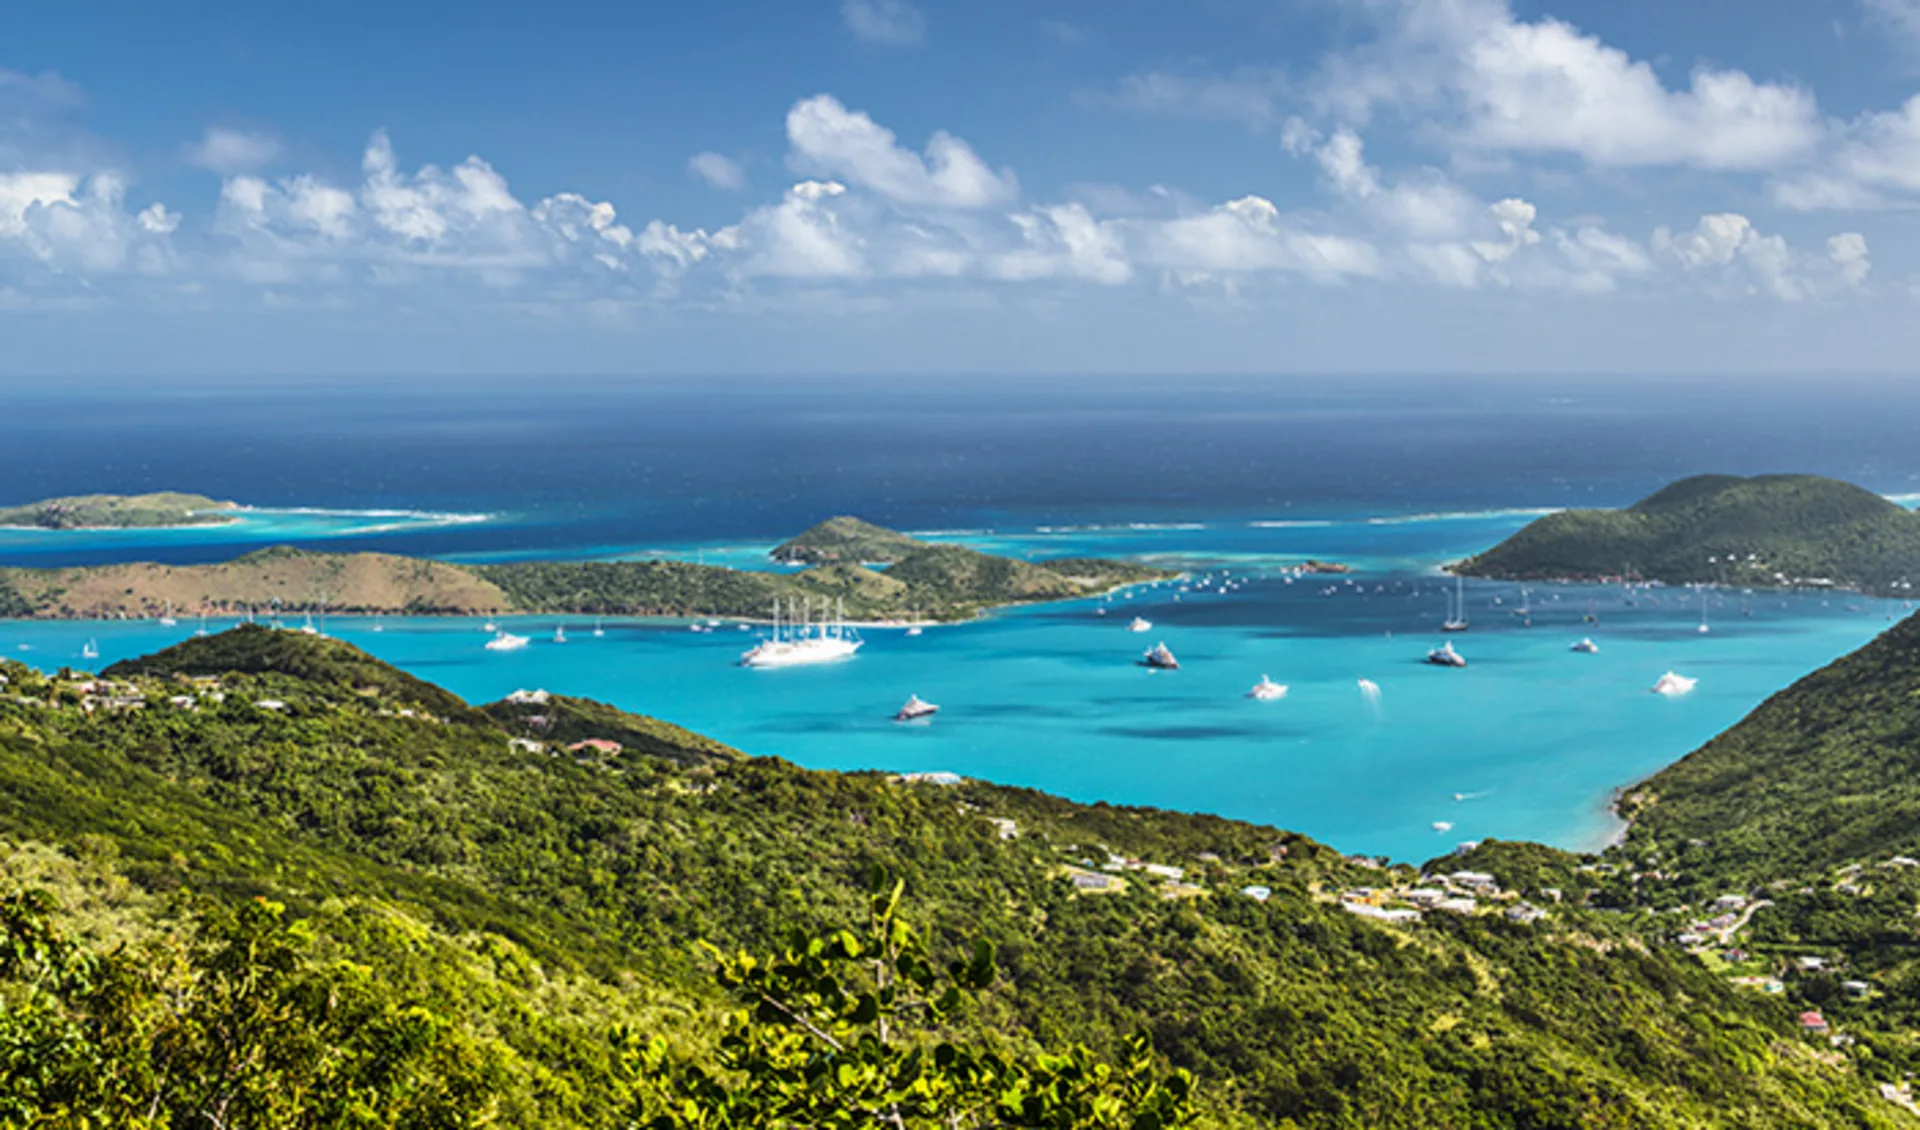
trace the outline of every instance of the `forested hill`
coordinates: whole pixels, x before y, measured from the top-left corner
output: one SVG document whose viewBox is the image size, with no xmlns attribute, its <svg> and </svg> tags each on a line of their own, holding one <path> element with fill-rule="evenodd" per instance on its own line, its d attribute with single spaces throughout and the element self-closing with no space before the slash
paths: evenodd
<svg viewBox="0 0 1920 1130">
<path fill-rule="evenodd" d="M 454 614 L 488 616 L 516 613 L 768 617 L 776 601 L 803 609 L 843 608 L 851 619 L 964 619 L 996 606 L 1097 595 L 1119 586 L 1171 577 L 1167 571 L 1130 562 L 1075 559 L 1054 564 L 999 557 L 958 546 L 929 544 L 860 523 L 862 537 L 886 536 L 909 547 L 890 570 L 869 569 L 856 560 L 828 561 L 796 573 L 745 571 L 663 559 L 639 561 L 535 561 L 473 566 L 377 553 L 334 554 L 273 547 L 218 564 L 181 566 L 141 563 L 44 569 L 0 568 L 0 617 L 140 618 L 157 616 L 170 608 L 178 615 L 306 614 L 327 611 L 368 614 Z"/>
<path fill-rule="evenodd" d="M 1770 475 L 1747 478 L 1708 475 L 1679 480 L 1624 510 L 1567 510 L 1542 517 L 1497 546 L 1456 566 L 1465 575 L 1521 579 L 1591 579 L 1623 577 L 1677 583 L 1699 582 L 1756 585 L 1828 584 L 1886 594 L 1907 592 L 1906 583 L 1920 580 L 1920 518 L 1882 497 L 1848 483 L 1812 475 Z"/>
<path fill-rule="evenodd" d="M 1817 874 L 1850 861 L 1920 855 L 1920 621 L 1909 617 L 1861 648 L 1779 692 L 1735 726 L 1680 761 L 1633 787 L 1622 798 L 1620 811 L 1634 821 L 1628 845 L 1636 849 L 1686 851 L 1690 868 L 1726 881 Z"/>
<path fill-rule="evenodd" d="M 202 1126 L 216 1105 L 233 1125 L 684 1126 L 687 1110 L 747 1102 L 755 1067 L 812 1041 L 815 1087 L 861 1088 L 880 1067 L 785 1021 L 755 993 L 800 994 L 856 1032 L 874 1007 L 813 976 L 853 948 L 876 865 L 906 881 L 902 915 L 928 933 L 934 964 L 899 966 L 912 979 L 949 975 L 981 994 L 972 1006 L 931 1011 L 929 1036 L 975 1051 L 940 1053 L 913 1070 L 986 1072 L 1016 1093 L 1017 1062 L 1103 1088 L 1077 1055 L 1196 1075 L 1198 1125 L 1228 1127 L 1901 1126 L 1908 1117 L 1874 1093 L 1853 1061 L 1800 1037 L 1778 1001 L 1740 994 L 1685 956 L 1644 942 L 1620 917 L 1342 856 L 1304 837 L 1218 818 L 1075 803 L 977 783 L 814 772 L 717 751 L 698 738 L 659 752 L 616 733 L 674 743 L 664 724 L 534 692 L 475 711 L 338 642 L 260 628 L 189 643 L 97 678 L 0 664 L 0 831 L 8 843 L 1 888 L 0 1122 L 52 1110 L 93 1125 Z M 794 928 L 821 933 L 773 965 L 733 966 L 722 984 L 695 941 L 767 954 Z M 1120 1088 L 1101 1118 L 957 1124 L 1129 1127 L 1147 1092 Z M 723 1009 L 760 1001 L 729 1028 L 745 1041 L 717 1048 Z M 714 1077 L 676 1074 L 725 1057 L 737 1069 Z M 1080 1040 L 1091 1046 L 1057 1061 L 1037 1057 Z M 1142 1029 L 1156 1048 L 1144 1062 L 1129 1035 Z M 1437 909 L 1417 890 L 1433 887 L 1454 901 Z M 913 1116 L 912 1130 L 952 1123 Z"/>
</svg>

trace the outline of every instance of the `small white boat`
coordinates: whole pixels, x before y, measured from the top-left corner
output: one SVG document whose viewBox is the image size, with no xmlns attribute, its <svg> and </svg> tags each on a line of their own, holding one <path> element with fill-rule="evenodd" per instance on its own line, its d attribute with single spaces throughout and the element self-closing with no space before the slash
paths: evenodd
<svg viewBox="0 0 1920 1130">
<path fill-rule="evenodd" d="M 907 629 L 905 633 L 906 637 L 917 637 L 923 634 L 923 629 L 919 626 L 914 626 Z"/>
<path fill-rule="evenodd" d="M 1570 650 L 1577 653 L 1590 654 L 1596 654 L 1599 650 L 1598 646 L 1589 638 L 1583 638 L 1572 645 Z"/>
<path fill-rule="evenodd" d="M 1179 668 L 1179 663 L 1168 647 L 1163 643 L 1159 643 L 1144 653 L 1142 662 L 1145 666 L 1156 669 L 1165 669 L 1170 670 Z"/>
<path fill-rule="evenodd" d="M 1260 681 L 1254 685 L 1248 693 L 1248 697 L 1262 701 L 1278 700 L 1286 696 L 1288 689 L 1286 685 L 1274 683 L 1264 674 Z"/>
<path fill-rule="evenodd" d="M 710 628 L 718 627 L 722 625 L 722 620 L 715 618 L 708 618 L 706 621 L 706 626 Z"/>
<path fill-rule="evenodd" d="M 563 644 L 567 642 L 564 626 L 556 626 L 552 639 L 552 643 Z"/>
<path fill-rule="evenodd" d="M 604 637 L 605 633 L 601 619 L 597 617 L 592 635 L 597 638 Z"/>
<path fill-rule="evenodd" d="M 83 659 L 97 659 L 100 654 L 96 640 L 90 639 L 82 646 L 80 654 Z"/>
<path fill-rule="evenodd" d="M 1150 631 L 1153 626 L 1151 622 L 1143 618 L 1135 617 L 1128 626 L 1128 631 L 1139 633 Z"/>
<path fill-rule="evenodd" d="M 1365 697 L 1376 702 L 1381 696 L 1381 689 L 1378 684 L 1368 678 L 1361 678 L 1357 680 L 1357 687 Z"/>
<path fill-rule="evenodd" d="M 487 650 L 500 651 L 513 651 L 522 649 L 528 646 L 530 642 L 530 637 L 500 631 L 484 645 Z"/>
<path fill-rule="evenodd" d="M 206 618 L 203 612 L 199 618 L 199 622 L 194 635 L 196 637 L 206 637 L 209 633 L 206 624 Z"/>
<path fill-rule="evenodd" d="M 1697 678 L 1683 677 L 1669 671 L 1661 676 L 1651 689 L 1654 693 L 1670 697 L 1685 695 L 1693 691 L 1698 682 Z"/>
<path fill-rule="evenodd" d="M 166 602 L 166 610 L 162 617 L 157 620 L 159 626 L 168 627 L 176 626 L 177 622 L 173 615 L 171 602 Z"/>
<path fill-rule="evenodd" d="M 939 711 L 939 706 L 920 699 L 915 695 L 911 695 L 906 702 L 894 716 L 895 722 L 909 722 L 927 719 Z"/>
<path fill-rule="evenodd" d="M 1466 659 L 1457 652 L 1449 641 L 1444 643 L 1439 647 L 1432 649 L 1427 653 L 1426 662 L 1431 665 L 1459 668 L 1464 668 L 1468 665 Z"/>
<path fill-rule="evenodd" d="M 483 624 L 483 631 L 491 633 L 498 633 L 499 629 L 494 621 L 490 619 Z"/>
<path fill-rule="evenodd" d="M 311 635 L 316 636 L 320 634 L 318 630 L 313 623 L 311 614 L 307 614 L 303 624 L 299 631 L 302 634 Z"/>
<path fill-rule="evenodd" d="M 1434 821 L 1431 826 L 1436 833 L 1443 833 L 1451 831 L 1455 827 L 1453 823 L 1446 821 Z"/>
</svg>

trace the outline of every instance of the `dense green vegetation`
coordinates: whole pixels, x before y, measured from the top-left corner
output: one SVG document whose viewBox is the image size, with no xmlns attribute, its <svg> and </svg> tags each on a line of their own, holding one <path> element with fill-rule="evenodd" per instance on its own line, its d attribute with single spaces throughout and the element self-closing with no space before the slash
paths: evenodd
<svg viewBox="0 0 1920 1130">
<path fill-rule="evenodd" d="M 235 504 L 192 494 L 164 492 L 129 496 L 103 494 L 54 498 L 0 509 L 0 526 L 27 526 L 58 530 L 88 528 L 144 528 L 218 524 L 236 520 L 227 511 L 235 510 Z"/>
<path fill-rule="evenodd" d="M 1895 855 L 1920 855 L 1920 621 L 1909 618 L 1860 649 L 1773 696 L 1741 722 L 1680 761 L 1633 787 L 1622 798 L 1619 809 L 1634 822 L 1627 845 L 1638 853 L 1657 852 L 1717 881 L 1752 882 L 1765 878 L 1813 876 L 1854 860 L 1881 861 Z"/>
<path fill-rule="evenodd" d="M 769 617 L 778 601 L 785 616 L 798 616 L 811 606 L 815 617 L 843 606 L 849 618 L 870 620 L 965 619 L 994 606 L 1095 595 L 1122 585 L 1171 577 L 1167 571 L 1127 562 L 1075 559 L 1053 564 L 1018 561 L 881 531 L 901 551 L 888 571 L 868 568 L 854 561 L 821 564 L 796 573 L 744 571 L 668 560 L 613 562 L 528 562 L 475 566 L 372 553 L 333 554 L 278 547 L 256 551 L 226 563 L 186 566 L 139 563 L 50 569 L 0 568 L 0 616 L 105 618 L 154 616 L 169 608 L 180 614 L 308 613 L 326 609 L 359 613 L 496 615 L 516 612 L 611 615 Z"/>
<path fill-rule="evenodd" d="M 740 759 L 746 756 L 732 747 L 667 722 L 626 712 L 593 700 L 534 691 L 532 696 L 491 703 L 481 709 L 509 732 L 562 748 L 590 740 L 618 742 L 624 754 L 663 759 L 687 767 Z"/>
<path fill-rule="evenodd" d="M 813 564 L 831 564 L 892 563 L 928 544 L 908 535 L 847 516 L 837 516 L 826 520 L 776 547 L 771 555 L 776 561 Z"/>
<path fill-rule="evenodd" d="M 51 969 L 38 941 L 0 972 L 0 1045 L 47 1050 L 76 1045 L 5 1024 L 139 1035 L 80 1058 L 87 1071 L 35 1075 L 6 1065 L 69 1060 L 0 1058 L 0 1095 L 25 1104 L 50 1094 L 98 1095 L 101 1065 L 148 1080 L 154 1053 L 193 1042 L 142 1036 L 181 1022 L 171 987 L 201 983 L 235 929 L 251 930 L 248 952 L 275 954 L 288 930 L 299 935 L 274 977 L 248 978 L 261 1062 L 288 1063 L 302 1045 L 279 1024 L 312 1029 L 330 1054 L 248 1080 L 295 1097 L 346 1092 L 367 1097 L 353 1114 L 249 1125 L 393 1125 L 407 1111 L 410 1125 L 620 1126 L 717 1109 L 705 1126 L 764 1125 L 767 1110 L 798 1120 L 794 1076 L 822 1070 L 854 1096 L 944 1095 L 980 1125 L 1102 1126 L 1093 1109 L 1178 1113 L 1174 1068 L 1193 1073 L 1196 1118 L 1204 1126 L 1894 1126 L 1906 1116 L 1867 1089 L 1853 1063 L 1798 1038 L 1780 1002 L 1741 994 L 1679 951 L 1645 942 L 1627 917 L 1562 906 L 1532 925 L 1489 912 L 1390 926 L 1342 910 L 1339 891 L 1418 882 L 1413 869 L 1364 866 L 1297 835 L 1211 817 L 1075 804 L 1026 790 L 804 771 L 776 760 L 723 757 L 702 740 L 575 699 L 461 709 L 337 641 L 255 629 L 190 642 L 97 680 L 43 675 L 10 663 L 0 693 L 0 836 L 10 841 L 0 884 L 59 895 L 59 910 L 31 895 L 21 937 L 72 937 L 89 969 L 115 967 L 147 989 L 109 999 Z M 876 966 L 853 958 L 840 931 L 872 920 L 870 876 L 877 866 L 908 883 L 896 920 L 926 939 L 911 984 L 978 996 L 919 1017 L 923 1032 L 840 1055 L 776 1008 L 746 1007 L 763 989 L 865 1031 Z M 575 733 L 638 735 L 618 755 L 586 758 L 523 742 L 532 705 Z M 1028 1123 L 981 1105 L 987 1076 L 1009 1095 L 1084 1113 Z M 1126 869 L 1108 891 L 1078 889 L 1110 856 L 1184 867 L 1179 885 Z M 133 1029 L 97 1023 L 101 1007 L 125 998 Z M 918 1051 L 949 1075 L 919 1092 Z M 205 1126 L 186 1104 L 152 1125 Z M 774 954 L 772 966 L 742 964 L 740 953 Z M 246 911 L 261 896 L 288 908 Z M 318 1019 L 300 1010 L 343 1000 Z M 751 970 L 783 969 L 775 986 Z"/>
<path fill-rule="evenodd" d="M 1881 593 L 1906 592 L 1905 583 L 1920 576 L 1920 518 L 1882 497 L 1850 484 L 1811 475 L 1772 475 L 1743 478 L 1710 474 L 1678 481 L 1624 510 L 1568 510 L 1542 517 L 1499 545 L 1456 566 L 1466 575 L 1522 579 L 1623 577 L 1677 583 L 1703 582 L 1754 585 L 1830 584 Z"/>
<path fill-rule="evenodd" d="M 831 604 L 855 619 L 964 619 L 987 607 L 1092 595 L 1120 585 L 1165 578 L 1165 571 L 1123 562 L 1075 560 L 1066 563 L 1071 571 L 984 554 L 963 547 L 922 545 L 883 572 L 855 564 L 820 565 L 794 574 L 748 572 L 669 561 L 516 563 L 475 567 L 477 574 L 503 591 L 517 610 L 613 615 L 652 614 L 769 617 L 776 600 L 797 610 L 811 603 L 817 617 Z"/>
</svg>

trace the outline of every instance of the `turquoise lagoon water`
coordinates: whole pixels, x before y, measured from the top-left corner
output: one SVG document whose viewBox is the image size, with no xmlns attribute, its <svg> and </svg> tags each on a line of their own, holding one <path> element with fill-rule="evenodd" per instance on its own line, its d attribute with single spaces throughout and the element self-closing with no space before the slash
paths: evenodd
<svg viewBox="0 0 1920 1130">
<path fill-rule="evenodd" d="M 951 531 L 934 535 L 1013 555 L 1115 554 L 1162 562 L 1235 583 L 1231 592 L 1148 585 L 1121 597 L 1014 610 L 911 637 L 899 629 L 870 629 L 855 660 L 823 667 L 761 672 L 736 666 L 758 627 L 692 632 L 684 622 L 609 620 L 596 638 L 591 618 L 511 617 L 502 625 L 534 638 L 522 652 L 490 653 L 477 620 L 333 618 L 327 631 L 477 702 L 536 687 L 595 697 L 683 724 L 749 750 L 820 768 L 949 771 L 1079 798 L 1213 812 L 1299 830 L 1344 849 L 1419 861 L 1478 837 L 1527 838 L 1569 847 L 1594 847 L 1610 833 L 1609 792 L 1679 758 L 1804 673 L 1864 643 L 1906 610 L 1900 604 L 1839 595 L 1710 592 L 1706 634 L 1694 593 L 1665 588 L 1626 602 L 1617 586 L 1534 586 L 1529 627 L 1511 612 L 1523 599 L 1517 585 L 1468 583 L 1473 630 L 1454 641 L 1472 665 L 1455 671 L 1422 664 L 1446 610 L 1440 563 L 1493 543 L 1532 517 L 1525 509 L 1474 513 Z M 197 625 L 182 624 L 0 622 L 0 650 L 45 669 L 79 665 L 82 644 L 97 639 L 104 665 L 185 639 Z M 735 565 L 763 563 L 766 544 L 663 547 L 676 555 Z M 1309 556 L 1351 563 L 1355 574 L 1285 580 L 1284 568 Z M 943 706 L 930 725 L 896 725 L 889 716 L 911 692 Z M 1179 672 L 1152 672 L 1135 663 L 1144 647 L 1162 640 L 1182 659 Z M 1693 695 L 1668 700 L 1648 689 L 1668 669 L 1700 680 Z M 1263 673 L 1291 688 L 1282 701 L 1258 702 L 1244 696 Z M 1583 635 L 1600 644 L 1595 656 L 1568 650 Z M 1144 635 L 1125 630 L 1135 614 L 1155 622 Z M 1358 689 L 1363 677 L 1380 687 L 1377 703 Z M 562 623 L 569 642 L 550 642 Z"/>
</svg>

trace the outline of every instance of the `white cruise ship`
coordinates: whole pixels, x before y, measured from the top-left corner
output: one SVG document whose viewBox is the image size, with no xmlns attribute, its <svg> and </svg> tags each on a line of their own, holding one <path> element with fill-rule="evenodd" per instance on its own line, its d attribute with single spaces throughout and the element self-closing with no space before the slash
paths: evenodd
<svg viewBox="0 0 1920 1130">
<path fill-rule="evenodd" d="M 864 643 L 846 623 L 843 611 L 828 619 L 824 607 L 820 621 L 814 622 L 810 601 L 803 609 L 797 622 L 777 602 L 774 608 L 773 630 L 771 635 L 743 654 L 740 661 L 743 666 L 758 668 L 775 668 L 835 662 L 853 657 Z"/>
</svg>

